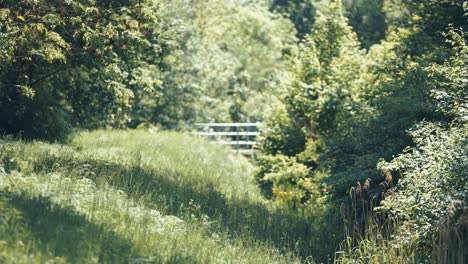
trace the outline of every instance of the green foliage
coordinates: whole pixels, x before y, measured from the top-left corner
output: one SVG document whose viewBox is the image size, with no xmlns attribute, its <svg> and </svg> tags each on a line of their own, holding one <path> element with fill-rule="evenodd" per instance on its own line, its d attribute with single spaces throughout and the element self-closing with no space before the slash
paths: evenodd
<svg viewBox="0 0 468 264">
<path fill-rule="evenodd" d="M 443 39 L 440 34 L 446 30 L 448 24 L 452 24 L 457 28 L 462 28 L 466 31 L 466 17 L 463 16 L 466 14 L 466 1 L 438 0 L 417 1 L 401 0 L 384 0 L 384 9 L 387 16 L 388 24 L 393 27 L 404 27 L 413 26 L 422 27 L 424 32 L 443 41 Z"/>
<path fill-rule="evenodd" d="M 316 213 L 323 213 L 327 209 L 325 203 L 328 192 L 326 186 L 320 184 L 318 175 L 311 177 L 309 167 L 297 162 L 295 158 L 291 158 L 283 155 L 278 154 L 274 156 L 262 156 L 257 159 L 257 167 L 256 179 L 264 195 L 280 204 L 293 209 L 305 208 L 312 205 Z"/>
<path fill-rule="evenodd" d="M 270 109 L 266 113 L 266 119 L 262 124 L 262 134 L 259 140 L 259 147 L 262 151 L 264 153 L 268 155 L 274 155 L 282 153 L 287 156 L 293 156 L 303 151 L 305 144 L 305 135 L 301 130 L 297 129 L 298 125 L 293 123 L 293 121 L 289 116 L 285 104 L 279 100 L 275 100 Z"/>
<path fill-rule="evenodd" d="M 466 118 L 468 103 L 466 95 L 466 84 L 467 50 L 463 36 L 452 30 L 447 36 L 451 38 L 457 53 L 442 64 L 433 64 L 426 69 L 436 80 L 433 87 L 432 94 L 438 104 L 438 109 L 453 121 L 446 123 L 423 122 L 409 132 L 416 144 L 388 163 L 383 162 L 378 166 L 399 172 L 400 178 L 398 184 L 393 192 L 386 195 L 381 208 L 400 218 L 406 220 L 399 235 L 413 237 L 429 253 L 432 245 L 427 245 L 427 241 L 431 239 L 438 230 L 434 229 L 435 225 L 444 219 L 449 219 L 463 229 L 464 222 L 466 217 L 463 213 L 463 208 L 467 203 L 468 184 L 466 174 L 468 163 L 466 149 L 468 134 Z M 462 208 L 450 210 L 450 206 L 458 201 L 462 203 Z M 461 215 L 456 216 L 456 210 L 461 210 Z"/>
<path fill-rule="evenodd" d="M 28 138 L 34 137 L 52 140 L 65 138 L 74 126 L 93 128 L 107 125 L 122 126 L 129 120 L 129 111 L 137 98 L 146 93 L 157 94 L 159 89 L 159 82 L 150 72 L 164 52 L 164 47 L 160 41 L 157 17 L 158 3 L 152 0 L 109 3 L 108 2 L 70 1 L 61 4 L 51 1 L 8 1 L 0 4 L 0 34 L 2 38 L 0 45 L 2 52 L 0 56 L 0 121 L 0 131 L 6 133 L 20 134 Z"/>
<path fill-rule="evenodd" d="M 329 180 L 334 183 L 338 192 L 342 193 L 357 181 L 362 181 L 368 177 L 375 181 L 379 176 L 374 166 L 380 158 L 389 159 L 411 143 L 406 131 L 422 119 L 434 119 L 438 118 L 430 97 L 430 87 L 427 81 L 428 75 L 423 69 L 427 64 L 428 57 L 414 58 L 401 56 L 405 51 L 405 41 L 413 36 L 413 31 L 402 30 L 394 34 L 390 34 L 387 41 L 383 42 L 380 46 L 375 46 L 370 50 L 366 77 L 362 85 L 356 101 L 350 105 L 349 114 L 342 115 L 337 130 L 327 137 L 325 143 L 329 147 L 322 157 L 331 162 L 333 176 Z"/>
<path fill-rule="evenodd" d="M 340 110 L 341 101 L 347 97 L 355 86 L 354 82 L 348 80 L 347 76 L 342 75 L 341 69 L 350 70 L 349 74 L 354 73 L 353 77 L 359 75 L 363 53 L 360 51 L 356 36 L 346 22 L 346 18 L 343 17 L 339 4 L 331 4 L 324 14 L 319 12 L 311 33 L 299 47 L 299 55 L 292 62 L 294 69 L 294 76 L 286 96 L 287 106 L 288 111 L 297 122 L 306 126 L 305 130 L 310 129 L 313 134 L 318 134 L 332 129 L 335 116 Z"/>
<path fill-rule="evenodd" d="M 291 63 L 293 70 L 293 76 L 287 85 L 286 92 L 283 96 L 284 108 L 279 104 L 277 114 L 271 116 L 267 124 L 274 124 L 270 129 L 264 131 L 264 140 L 262 144 L 266 153 L 273 154 L 280 152 L 292 156 L 296 155 L 299 161 L 312 168 L 321 167 L 316 171 L 328 171 L 335 161 L 332 157 L 323 157 L 332 146 L 327 140 L 338 134 L 350 133 L 345 129 L 350 129 L 345 122 L 349 119 L 353 118 L 360 109 L 367 110 L 361 101 L 364 95 L 365 83 L 367 79 L 367 63 L 364 52 L 360 50 L 359 43 L 356 36 L 348 25 L 342 13 L 339 3 L 334 3 L 329 6 L 325 13 L 318 13 L 311 35 L 307 36 L 299 48 L 298 54 L 291 56 Z M 284 143 L 276 139 L 279 135 L 286 134 Z M 305 141 L 297 136 L 302 134 Z M 293 137 L 297 140 L 287 140 Z"/>
<path fill-rule="evenodd" d="M 391 223 L 388 228 L 382 229 L 379 218 L 370 219 L 365 235 L 352 242 L 348 242 L 340 254 L 338 261 L 342 263 L 350 263 L 365 259 L 391 259 L 391 262 L 404 263 L 409 259 L 416 263 L 463 263 L 467 256 L 466 238 L 468 234 L 467 221 L 467 197 L 468 189 L 466 174 L 468 161 L 466 150 L 467 132 L 466 115 L 468 107 L 466 93 L 466 67 L 467 57 L 464 31 L 450 28 L 445 35 L 447 43 L 451 46 L 448 53 L 445 48 L 436 49 L 435 54 L 452 54 L 440 62 L 427 63 L 429 56 L 425 56 L 425 61 L 419 61 L 418 71 L 424 78 L 428 95 L 432 99 L 437 115 L 437 120 L 420 122 L 408 131 L 415 145 L 405 148 L 402 153 L 388 162 L 381 160 L 378 165 L 379 169 L 388 173 L 398 180 L 397 184 L 383 195 L 381 203 L 374 213 L 385 216 L 384 223 Z M 383 252 L 375 254 L 379 249 Z"/>
<path fill-rule="evenodd" d="M 385 37 L 386 27 L 386 15 L 384 11 L 384 0 L 342 0 L 342 9 L 345 16 L 349 21 L 350 25 L 357 34 L 362 47 L 368 48 L 377 43 Z M 306 35 L 311 33 L 311 29 L 316 19 L 316 11 L 325 9 L 327 5 L 336 1 L 332 0 L 270 0 L 271 9 L 276 12 L 283 14 L 291 20 L 295 26 L 297 31 L 297 37 L 303 40 Z"/>
<path fill-rule="evenodd" d="M 294 255 L 328 261 L 336 245 L 338 229 L 330 230 L 328 223 L 340 222 L 332 205 L 341 204 L 349 232 L 336 257 L 337 263 L 388 262 L 415 262 L 462 263 L 466 258 L 467 216 L 467 96 L 466 1 L 437 0 L 419 1 L 400 0 L 286 1 L 281 0 L 217 1 L 184 0 L 72 1 L 7 1 L 0 3 L 0 133 L 51 140 L 65 140 L 75 128 L 124 127 L 148 127 L 156 124 L 168 127 L 180 127 L 188 122 L 215 121 L 263 121 L 255 180 L 264 196 L 275 202 L 263 201 L 251 178 L 252 165 L 214 146 L 203 147 L 204 141 L 161 131 L 155 135 L 139 131 L 82 133 L 68 148 L 40 143 L 24 144 L 7 138 L 0 141 L 0 220 L 9 226 L 0 226 L 0 261 L 39 262 L 137 262 L 141 259 L 158 262 L 284 262 L 299 261 Z M 75 252 L 67 232 L 54 226 L 66 225 L 79 243 Z M 379 170 L 386 176 L 385 181 L 375 188 L 382 179 Z M 350 202 L 354 219 L 348 216 Z M 296 47 L 296 36 L 302 40 Z"/>
<path fill-rule="evenodd" d="M 282 57 L 282 50 L 295 42 L 293 25 L 286 19 L 269 11 L 267 5 L 261 2 L 247 1 L 193 1 L 190 5 L 183 1 L 167 1 L 162 9 L 164 26 L 173 30 L 177 45 L 165 61 L 169 67 L 162 73 L 163 86 L 162 95 L 158 104 L 153 105 L 153 115 L 149 121 L 170 126 L 186 122 L 217 121 L 225 122 L 250 120 L 255 121 L 262 118 L 263 109 L 270 104 L 272 95 L 277 90 L 276 85 L 283 76 L 286 65 Z"/>
<path fill-rule="evenodd" d="M 406 220 L 399 235 L 413 237 L 424 242 L 431 239 L 434 231 L 434 225 L 448 215 L 448 207 L 455 199 L 467 203 L 468 184 L 465 175 L 468 163 L 466 149 L 467 125 L 445 129 L 439 125 L 427 123 L 423 123 L 411 132 L 417 146 L 407 150 L 389 163 L 381 163 L 380 166 L 399 172 L 400 178 L 394 192 L 387 194 L 382 203 L 382 209 L 390 211 L 393 215 Z"/>
<path fill-rule="evenodd" d="M 371 47 L 366 55 L 359 47 L 356 36 L 341 13 L 339 1 L 317 14 L 310 36 L 305 37 L 297 52 L 291 55 L 292 78 L 269 120 L 261 146 L 266 157 L 259 159 L 260 170 L 256 177 L 267 196 L 274 198 L 273 188 L 282 183 L 284 190 L 302 189 L 295 179 L 304 177 L 304 172 L 319 185 L 325 183 L 332 188 L 335 201 L 346 201 L 345 194 L 357 181 L 359 185 L 351 190 L 351 196 L 364 190 L 359 183 L 370 177 L 369 183 L 383 181 L 375 168 L 380 158 L 393 161 L 379 163 L 379 170 L 390 171 L 380 191 L 365 191 L 379 205 L 379 218 L 362 221 L 361 225 L 370 220 L 368 230 L 353 234 L 338 257 L 339 262 L 358 262 L 364 260 L 405 262 L 404 256 L 417 262 L 435 259 L 448 263 L 464 259 L 464 237 L 466 233 L 464 210 L 466 202 L 466 104 L 466 40 L 461 3 L 452 1 L 443 2 L 432 1 L 422 4 L 404 1 L 401 11 L 410 13 L 406 24 L 393 24 L 384 41 Z M 291 131 L 301 131 L 305 140 L 289 146 L 281 142 L 281 134 L 292 135 Z M 391 224 L 381 231 L 379 225 L 390 219 Z M 387 247 L 398 248 L 381 254 L 374 255 Z M 355 210 L 355 215 L 362 215 L 367 210 Z M 300 151 L 283 152 L 289 147 Z M 302 171 L 297 163 L 308 166 Z M 392 1 L 386 1 L 387 11 Z M 397 29 L 395 25 L 407 27 Z"/>
<path fill-rule="evenodd" d="M 383 8 L 386 0 L 343 0 L 344 11 L 345 15 L 349 20 L 350 25 L 356 33 L 363 47 L 368 48 L 374 44 L 377 44 L 380 40 L 384 39 L 387 26 L 385 21 L 386 15 Z"/>
<path fill-rule="evenodd" d="M 428 66 L 426 70 L 433 81 L 433 85 L 435 88 L 431 90 L 431 95 L 437 103 L 437 111 L 441 113 L 449 120 L 453 120 L 458 123 L 466 122 L 466 117 L 468 116 L 467 107 L 467 94 L 466 90 L 468 81 L 466 68 L 467 66 L 468 50 L 466 46 L 466 34 L 464 30 L 457 29 L 452 26 L 447 33 L 444 33 L 447 43 L 451 46 L 454 52 L 450 58 L 439 64 L 435 63 Z"/>
<path fill-rule="evenodd" d="M 320 171 L 329 171 L 331 176 L 324 180 L 332 186 L 338 196 L 344 195 L 350 186 L 370 178 L 376 183 L 379 179 L 379 174 L 374 167 L 380 158 L 390 159 L 412 143 L 406 131 L 422 120 L 447 120 L 448 116 L 436 110 L 436 103 L 431 95 L 435 93 L 449 100 L 442 89 L 436 91 L 432 88 L 435 83 L 439 83 L 441 87 L 447 86 L 448 80 L 441 71 L 449 74 L 458 84 L 454 86 L 459 95 L 465 93 L 460 89 L 462 77 L 456 76 L 456 72 L 462 71 L 463 64 L 453 64 L 453 68 L 430 72 L 426 69 L 433 63 L 442 63 L 444 58 L 459 51 L 447 45 L 439 46 L 439 38 L 434 33 L 425 37 L 421 34 L 423 26 L 401 29 L 389 34 L 386 40 L 370 49 L 367 56 L 360 49 L 355 35 L 346 23 L 338 4 L 332 4 L 325 15 L 318 14 L 310 36 L 301 45 L 297 56 L 292 56 L 293 77 L 282 100 L 284 103 L 289 121 L 285 122 L 276 115 L 266 124 L 274 124 L 270 131 L 266 130 L 265 138 L 269 139 L 261 145 L 267 154 L 273 154 L 271 146 L 278 145 L 277 135 L 281 133 L 291 136 L 291 131 L 300 131 L 304 134 L 306 141 L 300 145 L 290 145 L 278 149 L 292 156 L 296 155 L 299 161 Z M 303 148 L 303 153 L 286 152 L 287 148 L 299 150 Z M 278 130 L 277 123 L 284 123 L 284 130 Z M 422 46 L 426 46 L 424 53 L 419 53 Z M 418 44 L 414 46 L 416 39 Z"/>
<path fill-rule="evenodd" d="M 263 109 L 274 102 L 281 83 L 288 78 L 288 70 L 283 56 L 296 40 L 293 24 L 280 14 L 289 13 L 301 36 L 308 32 L 315 17 L 312 13 L 327 1 L 251 1 L 225 2 L 136 0 L 114 3 L 75 0 L 63 3 L 28 1 L 19 2 L 9 1 L 0 6 L 0 33 L 4 37 L 0 47 L 4 52 L 0 53 L 1 71 L 1 116 L 0 131 L 19 135 L 26 138 L 65 139 L 75 127 L 90 129 L 109 126 L 115 127 L 147 125 L 156 123 L 172 127 L 195 121 L 257 121 L 263 119 Z"/>
<path fill-rule="evenodd" d="M 301 1 L 293 0 L 271 0 L 271 6 L 274 11 L 287 15 L 294 25 L 297 31 L 297 37 L 301 40 L 306 34 L 310 33 L 310 29 L 313 23 L 316 10 L 316 1 L 306 0 L 299 0 Z"/>
</svg>

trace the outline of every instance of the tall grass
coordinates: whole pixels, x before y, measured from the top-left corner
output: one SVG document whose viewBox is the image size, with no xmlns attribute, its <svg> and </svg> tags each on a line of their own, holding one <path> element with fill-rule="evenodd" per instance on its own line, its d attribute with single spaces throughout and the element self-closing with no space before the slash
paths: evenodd
<svg viewBox="0 0 468 264">
<path fill-rule="evenodd" d="M 438 224 L 435 228 L 436 231 L 433 237 L 432 246 L 433 244 L 432 254 L 434 262 L 443 264 L 458 263 L 468 263 L 468 209 L 462 206 L 461 200 L 449 205 L 447 217 L 438 223 Z"/>
<path fill-rule="evenodd" d="M 357 196 L 352 187 L 351 192 L 350 204 L 342 204 L 341 213 L 345 228 L 345 238 L 340 245 L 340 250 L 336 252 L 335 264 L 344 263 L 396 263 L 400 264 L 413 263 L 432 263 L 443 264 L 466 263 L 468 248 L 467 240 L 468 232 L 466 227 L 468 212 L 460 210 L 452 210 L 457 216 L 457 221 L 450 217 L 442 220 L 434 229 L 434 237 L 431 242 L 424 238 L 419 238 L 411 233 L 403 232 L 401 227 L 412 219 L 401 220 L 387 213 L 380 208 L 376 207 L 377 202 L 368 197 Z"/>
<path fill-rule="evenodd" d="M 298 212 L 272 205 L 263 199 L 252 180 L 253 167 L 245 158 L 238 156 L 219 146 L 210 145 L 200 139 L 172 132 L 158 132 L 154 134 L 142 131 L 98 131 L 79 134 L 70 145 L 52 145 L 39 142 L 29 143 L 17 142 L 4 139 L 0 146 L 0 187 L 4 200 L 2 208 L 19 214 L 9 219 L 9 228 L 0 230 L 7 240 L 0 239 L 0 260 L 17 259 L 24 263 L 48 260 L 80 263 L 85 262 L 141 262 L 148 261 L 158 263 L 292 263 L 302 261 L 312 261 L 310 256 L 323 261 L 331 260 L 338 237 L 333 236 L 333 221 L 323 231 L 325 218 L 310 211 Z M 78 241 L 76 250 L 71 241 Z M 18 243 L 26 246 L 19 249 Z"/>
<path fill-rule="evenodd" d="M 400 264 L 415 263 L 425 263 L 418 261 L 417 250 L 417 245 L 414 240 L 408 239 L 395 238 L 393 235 L 398 224 L 390 219 L 386 215 L 384 219 L 377 214 L 370 214 L 366 222 L 365 229 L 361 232 L 351 229 L 346 229 L 346 239 L 340 244 L 340 250 L 336 252 L 336 257 L 334 263 L 338 264 L 353 263 L 365 263 L 374 264 L 383 263 L 396 263 Z"/>
</svg>

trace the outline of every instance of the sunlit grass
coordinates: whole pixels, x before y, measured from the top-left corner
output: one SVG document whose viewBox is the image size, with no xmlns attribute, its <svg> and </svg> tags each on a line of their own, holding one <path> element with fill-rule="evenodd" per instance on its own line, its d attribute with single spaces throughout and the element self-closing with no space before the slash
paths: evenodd
<svg viewBox="0 0 468 264">
<path fill-rule="evenodd" d="M 143 131 L 110 131 L 98 131 L 90 133 L 82 133 L 73 140 L 73 145 L 93 152 L 103 156 L 107 155 L 127 159 L 127 162 L 132 162 L 136 165 L 151 169 L 173 180 L 189 182 L 198 188 L 206 188 L 206 184 L 213 184 L 225 194 L 242 193 L 248 194 L 252 199 L 260 197 L 257 188 L 253 182 L 252 176 L 253 166 L 244 157 L 230 153 L 226 149 L 219 146 L 207 144 L 204 140 L 183 134 L 164 131 L 155 133 L 150 133 Z"/>
<path fill-rule="evenodd" d="M 171 132 L 150 133 L 142 131 L 98 131 L 90 133 L 80 133 L 70 145 L 53 145 L 39 142 L 25 143 L 4 139 L 0 146 L 0 188 L 5 201 L 2 207 L 11 212 L 19 212 L 18 217 L 11 218 L 7 228 L 1 229 L 0 250 L 2 260 L 23 263 L 52 261 L 57 262 L 91 263 L 98 262 L 208 263 L 293 263 L 312 255 L 324 259 L 332 253 L 336 241 L 323 236 L 324 232 L 319 232 L 319 218 L 309 212 L 298 212 L 274 206 L 263 199 L 252 180 L 253 167 L 249 161 L 219 146 L 210 145 L 198 138 Z"/>
</svg>

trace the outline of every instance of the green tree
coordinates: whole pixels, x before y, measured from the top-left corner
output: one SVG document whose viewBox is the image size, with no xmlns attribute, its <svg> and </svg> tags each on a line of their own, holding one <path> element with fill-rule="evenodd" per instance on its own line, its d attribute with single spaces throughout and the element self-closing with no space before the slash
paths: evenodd
<svg viewBox="0 0 468 264">
<path fill-rule="evenodd" d="M 387 26 L 386 21 L 386 16 L 384 10 L 384 0 L 343 0 L 342 8 L 345 16 L 349 19 L 349 24 L 357 34 L 362 46 L 368 48 L 372 45 L 377 43 L 384 38 Z M 294 24 L 297 30 L 297 37 L 302 40 L 310 31 L 315 20 L 315 14 L 317 10 L 322 10 L 332 1 L 328 0 L 303 0 L 299 1 L 293 0 L 271 0 L 270 4 L 273 11 L 286 15 Z"/>
<path fill-rule="evenodd" d="M 447 117 L 436 111 L 434 99 L 431 95 L 433 76 L 424 69 L 433 63 L 441 63 L 455 51 L 442 40 L 444 35 L 437 31 L 431 33 L 425 32 L 426 25 L 417 18 L 409 29 L 399 29 L 389 33 L 385 41 L 370 48 L 367 55 L 359 47 L 356 36 L 348 25 L 337 2 L 330 5 L 323 15 L 318 14 L 310 36 L 306 37 L 299 49 L 298 55 L 292 57 L 293 77 L 282 100 L 286 114 L 274 115 L 267 124 L 275 124 L 282 120 L 281 125 L 273 125 L 265 134 L 265 139 L 261 145 L 265 154 L 272 155 L 287 153 L 320 173 L 327 172 L 329 176 L 322 181 L 332 186 L 336 197 L 343 197 L 350 187 L 369 178 L 376 182 L 380 181 L 380 173 L 374 168 L 380 157 L 388 160 L 399 153 L 407 146 L 414 145 L 407 131 L 422 120 L 446 121 Z M 302 131 L 304 141 L 294 141 L 299 145 L 290 146 L 291 140 L 278 140 L 274 134 L 283 133 L 287 135 L 281 139 L 287 139 L 292 135 L 292 131 Z M 452 13 L 453 17 L 447 18 L 446 25 L 459 20 L 458 13 Z M 424 12 L 432 12 L 439 9 L 431 6 Z M 440 8 L 447 7 L 447 11 L 451 10 L 451 6 L 440 3 Z"/>
<path fill-rule="evenodd" d="M 212 1 L 167 1 L 162 9 L 164 25 L 175 30 L 176 42 L 174 49 L 166 59 L 168 66 L 162 73 L 163 87 L 161 100 L 153 107 L 153 115 L 150 121 L 168 126 L 179 125 L 186 122 L 203 121 L 255 121 L 260 119 L 263 114 L 263 110 L 269 103 L 276 90 L 276 83 L 283 77 L 286 65 L 281 52 L 296 41 L 294 28 L 288 20 L 269 11 L 267 5 L 259 1 L 240 2 Z"/>
<path fill-rule="evenodd" d="M 19 134 L 29 138 L 34 137 L 52 140 L 65 138 L 74 126 L 92 128 L 108 125 L 123 126 L 128 122 L 131 107 L 142 93 L 159 93 L 159 82 L 150 74 L 164 52 L 164 44 L 159 37 L 160 33 L 157 19 L 158 3 L 152 0 L 115 2 L 103 1 L 82 1 L 78 0 L 61 3 L 54 1 L 3 1 L 0 5 L 0 48 L 1 52 L 0 59 L 0 132 Z"/>
<path fill-rule="evenodd" d="M 273 115 L 271 120 L 266 124 L 282 124 L 274 126 L 272 130 L 265 130 L 264 139 L 261 143 L 264 153 L 270 155 L 287 154 L 297 157 L 298 161 L 307 165 L 318 173 L 328 170 L 332 162 L 321 157 L 328 151 L 327 141 L 342 126 L 343 120 L 353 115 L 352 108 L 358 108 L 360 99 L 366 78 L 366 65 L 365 52 L 360 49 L 360 44 L 356 35 L 352 30 L 342 12 L 340 2 L 331 3 L 323 12 L 317 12 L 316 20 L 311 32 L 300 45 L 297 54 L 291 56 L 291 64 L 293 68 L 293 75 L 290 82 L 286 84 L 286 91 L 282 99 L 286 114 Z M 298 137 L 305 140 L 276 140 L 277 134 L 284 135 L 285 139 Z M 313 178 L 315 173 L 313 170 L 309 176 Z M 291 145 L 292 142 L 299 145 Z"/>
</svg>

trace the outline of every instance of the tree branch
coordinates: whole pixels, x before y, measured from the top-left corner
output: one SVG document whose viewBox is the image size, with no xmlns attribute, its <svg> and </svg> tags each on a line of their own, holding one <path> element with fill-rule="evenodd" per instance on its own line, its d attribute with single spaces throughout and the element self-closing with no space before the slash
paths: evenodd
<svg viewBox="0 0 468 264">
<path fill-rule="evenodd" d="M 59 69 L 55 71 L 53 71 L 53 72 L 43 76 L 37 79 L 32 82 L 31 83 L 30 85 L 31 87 L 43 80 L 48 78 L 59 72 L 63 70 L 64 69 Z"/>
</svg>

